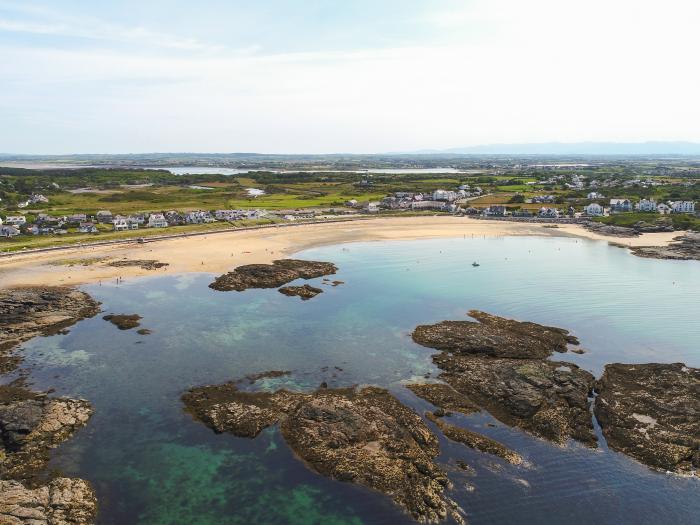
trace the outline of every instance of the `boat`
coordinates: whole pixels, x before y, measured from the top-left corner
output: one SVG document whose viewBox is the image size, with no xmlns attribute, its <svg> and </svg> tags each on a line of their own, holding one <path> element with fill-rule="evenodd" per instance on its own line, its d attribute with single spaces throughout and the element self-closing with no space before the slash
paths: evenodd
<svg viewBox="0 0 700 525">
<path fill-rule="evenodd" d="M 480 265 L 479 263 L 475 262 L 473 262 L 472 265 L 474 267 L 479 267 Z"/>
</svg>

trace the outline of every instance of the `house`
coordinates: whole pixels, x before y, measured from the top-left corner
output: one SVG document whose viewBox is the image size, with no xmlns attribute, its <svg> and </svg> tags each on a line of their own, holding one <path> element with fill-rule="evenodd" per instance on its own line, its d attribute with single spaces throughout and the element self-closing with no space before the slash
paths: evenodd
<svg viewBox="0 0 700 525">
<path fill-rule="evenodd" d="M 169 226 L 168 222 L 165 217 L 163 213 L 154 213 L 149 216 L 148 223 L 148 227 L 153 228 L 164 228 Z"/>
<path fill-rule="evenodd" d="M 240 210 L 215 210 L 214 216 L 217 220 L 224 221 L 233 221 L 241 219 L 246 217 L 246 211 Z"/>
<path fill-rule="evenodd" d="M 586 215 L 591 216 L 604 216 L 604 208 L 599 204 L 594 202 L 584 207 L 584 211 Z"/>
<path fill-rule="evenodd" d="M 538 196 L 534 196 L 531 200 L 532 203 L 554 203 L 556 198 L 552 195 L 540 195 Z"/>
<path fill-rule="evenodd" d="M 110 210 L 101 210 L 96 213 L 96 218 L 97 222 L 102 223 L 111 223 L 113 220 L 113 216 Z"/>
<path fill-rule="evenodd" d="M 124 217 L 116 217 L 113 222 L 114 231 L 125 231 L 134 230 L 138 229 L 138 223 L 130 218 Z"/>
<path fill-rule="evenodd" d="M 655 199 L 641 199 L 637 205 L 638 211 L 643 212 L 652 212 L 656 211 L 657 205 Z"/>
<path fill-rule="evenodd" d="M 30 197 L 29 202 L 33 204 L 40 203 L 48 203 L 49 199 L 43 195 L 39 194 L 34 194 Z"/>
<path fill-rule="evenodd" d="M 4 237 L 9 238 L 16 236 L 20 234 L 20 232 L 16 227 L 9 225 L 2 225 L 4 226 L 0 226 L 0 237 Z"/>
<path fill-rule="evenodd" d="M 456 200 L 457 196 L 456 192 L 447 190 L 438 189 L 433 192 L 432 197 L 432 201 L 442 201 L 451 202 Z"/>
<path fill-rule="evenodd" d="M 164 213 L 163 216 L 169 226 L 174 226 L 184 224 L 184 216 L 176 211 L 172 210 Z"/>
<path fill-rule="evenodd" d="M 660 214 L 665 215 L 670 214 L 672 210 L 671 207 L 663 203 L 661 203 L 656 206 L 656 211 Z"/>
<path fill-rule="evenodd" d="M 214 222 L 215 220 L 208 211 L 201 211 L 200 210 L 188 212 L 185 216 L 185 222 L 188 224 L 201 224 Z"/>
<path fill-rule="evenodd" d="M 558 210 L 554 208 L 546 207 L 541 207 L 538 213 L 538 216 L 542 218 L 555 218 L 559 217 L 559 210 Z"/>
<path fill-rule="evenodd" d="M 5 221 L 7 225 L 16 226 L 21 226 L 25 224 L 26 224 L 26 219 L 24 216 L 20 215 L 21 216 L 7 216 Z"/>
<path fill-rule="evenodd" d="M 531 212 L 525 209 L 520 209 L 512 212 L 512 216 L 515 217 L 532 217 L 533 215 Z"/>
<path fill-rule="evenodd" d="M 695 201 L 674 201 L 670 202 L 670 206 L 673 213 L 693 213 L 695 210 Z"/>
<path fill-rule="evenodd" d="M 80 233 L 98 233 L 98 230 L 93 222 L 83 222 L 79 224 L 78 231 Z"/>
<path fill-rule="evenodd" d="M 445 202 L 429 200 L 416 200 L 411 203 L 411 209 L 422 209 L 445 210 L 446 206 Z"/>
<path fill-rule="evenodd" d="M 358 205 L 358 201 L 355 199 L 351 199 L 345 202 L 346 207 L 347 206 L 350 207 L 355 207 Z"/>
<path fill-rule="evenodd" d="M 593 200 L 594 199 L 600 199 L 604 198 L 604 195 L 598 192 L 592 191 L 594 192 L 589 192 L 587 195 L 587 199 Z M 590 184 L 593 185 L 593 182 Z"/>
<path fill-rule="evenodd" d="M 375 201 L 371 201 L 367 203 L 363 206 L 363 210 L 368 213 L 375 213 L 379 212 L 379 207 L 380 203 Z"/>
<path fill-rule="evenodd" d="M 87 218 L 86 214 L 76 214 L 69 216 L 68 216 L 65 221 L 71 224 L 78 224 L 82 223 L 87 222 Z"/>
<path fill-rule="evenodd" d="M 610 206 L 611 212 L 632 212 L 632 202 L 628 199 L 610 199 Z"/>
<path fill-rule="evenodd" d="M 499 205 L 491 205 L 484 210 L 483 213 L 486 216 L 506 216 L 506 207 Z"/>
</svg>

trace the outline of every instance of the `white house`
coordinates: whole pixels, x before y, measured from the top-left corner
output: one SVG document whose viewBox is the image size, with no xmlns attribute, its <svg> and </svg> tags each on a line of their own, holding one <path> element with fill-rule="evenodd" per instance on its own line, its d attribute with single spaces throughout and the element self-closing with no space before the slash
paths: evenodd
<svg viewBox="0 0 700 525">
<path fill-rule="evenodd" d="M 123 231 L 134 230 L 138 229 L 138 222 L 130 218 L 124 217 L 116 217 L 113 222 L 113 227 L 115 231 Z"/>
<path fill-rule="evenodd" d="M 610 199 L 610 207 L 611 211 L 618 212 L 632 212 L 632 202 L 628 199 Z"/>
<path fill-rule="evenodd" d="M 604 208 L 600 204 L 596 203 L 591 203 L 583 208 L 586 215 L 593 216 L 600 216 L 604 215 Z"/>
<path fill-rule="evenodd" d="M 438 189 L 433 192 L 432 196 L 432 200 L 437 201 L 444 201 L 451 202 L 456 200 L 457 196 L 456 192 L 447 190 Z"/>
<path fill-rule="evenodd" d="M 674 213 L 693 213 L 695 210 L 695 201 L 674 201 L 670 203 L 671 208 Z"/>
<path fill-rule="evenodd" d="M 94 224 L 95 223 L 89 222 L 83 222 L 79 224 L 78 232 L 83 233 L 98 233 L 98 230 Z"/>
<path fill-rule="evenodd" d="M 663 215 L 672 213 L 671 212 L 671 207 L 663 203 L 661 203 L 657 205 L 656 210 L 658 213 Z"/>
<path fill-rule="evenodd" d="M 598 192 L 592 191 L 594 192 L 589 192 L 587 196 L 588 199 L 600 199 L 604 198 L 604 195 Z"/>
<path fill-rule="evenodd" d="M 6 226 L 0 226 L 0 237 L 6 237 L 8 238 L 16 236 L 20 234 L 19 230 L 13 226 L 9 225 L 4 225 Z"/>
<path fill-rule="evenodd" d="M 411 203 L 411 209 L 428 209 L 443 210 L 446 208 L 446 204 L 440 201 L 424 200 L 416 200 Z"/>
<path fill-rule="evenodd" d="M 110 210 L 101 210 L 96 213 L 96 218 L 98 222 L 103 223 L 111 223 L 113 219 L 113 216 Z"/>
<path fill-rule="evenodd" d="M 559 210 L 558 210 L 554 208 L 547 207 L 543 207 L 539 209 L 538 215 L 539 217 L 548 218 L 555 218 L 559 217 Z"/>
<path fill-rule="evenodd" d="M 7 216 L 5 221 L 7 225 L 16 226 L 20 226 L 26 224 L 26 219 L 24 216 L 20 215 L 21 216 Z"/>
<path fill-rule="evenodd" d="M 189 224 L 200 224 L 214 222 L 215 220 L 208 211 L 198 211 L 200 210 L 188 212 L 185 216 L 185 222 Z"/>
<path fill-rule="evenodd" d="M 148 223 L 148 227 L 155 228 L 163 228 L 168 227 L 168 223 L 163 214 L 161 213 L 154 213 L 149 216 Z"/>
<path fill-rule="evenodd" d="M 656 211 L 657 205 L 655 199 L 641 199 L 637 205 L 637 209 L 641 212 L 652 212 Z"/>
</svg>

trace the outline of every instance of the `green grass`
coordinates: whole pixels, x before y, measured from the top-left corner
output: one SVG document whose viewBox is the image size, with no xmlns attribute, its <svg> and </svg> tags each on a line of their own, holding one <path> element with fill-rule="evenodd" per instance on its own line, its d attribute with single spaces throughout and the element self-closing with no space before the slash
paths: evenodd
<svg viewBox="0 0 700 525">
<path fill-rule="evenodd" d="M 700 231 L 700 218 L 694 216 L 689 214 L 674 214 L 662 216 L 656 213 L 650 212 L 646 213 L 640 212 L 635 212 L 631 213 L 625 213 L 615 214 L 608 217 L 600 217 L 593 219 L 599 222 L 612 225 L 626 227 L 630 227 L 638 222 L 642 221 L 653 224 L 662 222 L 666 223 L 670 223 L 678 230 L 687 230 Z"/>
</svg>

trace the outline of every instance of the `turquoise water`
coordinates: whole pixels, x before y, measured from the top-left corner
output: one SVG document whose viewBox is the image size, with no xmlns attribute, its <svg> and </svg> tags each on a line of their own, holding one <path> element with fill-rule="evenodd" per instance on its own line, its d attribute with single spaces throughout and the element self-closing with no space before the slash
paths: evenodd
<svg viewBox="0 0 700 525">
<path fill-rule="evenodd" d="M 416 324 L 462 318 L 470 308 L 567 328 L 580 338 L 587 354 L 558 356 L 599 374 L 606 362 L 681 362 L 700 367 L 700 263 L 640 259 L 604 243 L 572 239 L 516 237 L 470 238 L 348 244 L 304 251 L 298 257 L 336 262 L 340 270 L 336 278 L 346 282 L 306 302 L 268 290 L 221 293 L 207 287 L 213 276 L 200 274 L 132 280 L 120 285 L 85 286 L 86 290 L 103 303 L 104 313 L 139 313 L 151 336 L 122 331 L 98 317 L 80 322 L 68 334 L 37 339 L 25 344 L 25 366 L 36 389 L 54 387 L 58 394 L 83 396 L 91 401 L 96 411 L 88 426 L 55 452 L 51 464 L 66 473 L 87 478 L 95 484 L 100 502 L 100 524 L 209 524 L 291 523 L 296 524 L 370 524 L 411 522 L 384 497 L 363 488 L 322 478 L 297 461 L 274 428 L 251 440 L 215 434 L 183 413 L 179 397 L 189 386 L 222 382 L 269 369 L 291 369 L 291 377 L 263 382 L 263 387 L 315 388 L 322 380 L 333 386 L 370 383 L 389 387 L 401 400 L 421 411 L 430 407 L 403 387 L 404 382 L 437 372 L 430 360 L 431 351 L 413 343 L 409 334 Z M 453 418 L 455 422 L 498 439 L 525 456 L 530 466 L 516 467 L 442 439 L 440 459 L 455 485 L 450 495 L 462 506 L 471 524 L 512 523 L 622 524 L 695 523 L 700 512 L 700 481 L 655 472 L 603 446 L 595 452 L 575 444 L 561 449 L 502 425 L 484 413 Z M 453 466 L 458 458 L 475 467 L 470 476 Z"/>
</svg>

